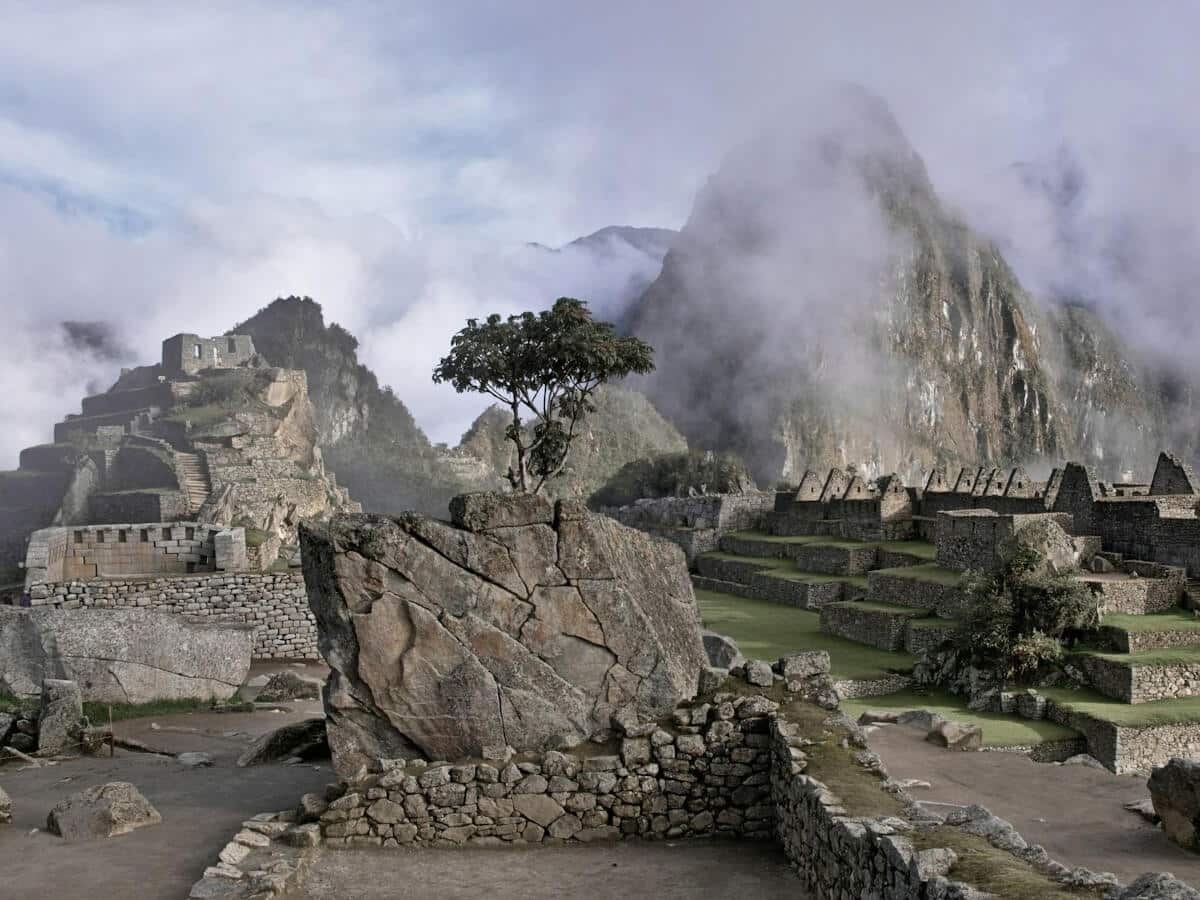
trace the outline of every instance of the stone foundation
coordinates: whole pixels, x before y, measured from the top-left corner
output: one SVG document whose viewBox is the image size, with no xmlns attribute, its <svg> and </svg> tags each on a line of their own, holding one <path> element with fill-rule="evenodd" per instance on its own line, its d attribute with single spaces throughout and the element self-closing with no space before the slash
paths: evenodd
<svg viewBox="0 0 1200 900">
<path fill-rule="evenodd" d="M 898 651 L 904 647 L 910 616 L 893 610 L 881 609 L 870 603 L 845 602 L 825 606 L 820 610 L 822 632 L 883 650 Z M 912 610 L 913 615 L 924 615 L 924 611 Z"/>
<path fill-rule="evenodd" d="M 958 586 L 895 573 L 893 570 L 880 570 L 868 572 L 868 593 L 871 599 L 917 609 L 931 610 L 938 616 L 949 619 L 959 618 L 965 614 L 969 603 L 964 591 Z"/>
<path fill-rule="evenodd" d="M 711 590 L 816 611 L 829 604 L 842 601 L 863 593 L 860 589 L 844 582 L 805 582 L 756 573 L 745 580 L 727 580 L 702 576 L 692 576 L 694 588 Z"/>
<path fill-rule="evenodd" d="M 255 626 L 253 659 L 317 659 L 316 622 L 309 607 L 302 573 L 297 570 L 283 573 L 220 573 L 174 577 L 135 577 L 46 584 L 46 597 L 34 604 L 67 609 L 92 608 L 146 608 L 169 611 L 189 616 L 247 623 Z"/>
<path fill-rule="evenodd" d="M 1116 661 L 1091 655 L 1081 655 L 1077 659 L 1095 689 L 1108 696 L 1126 703 L 1135 704 L 1151 702 L 1160 700 L 1200 696 L 1200 664 L 1156 665 L 1136 666 L 1124 661 Z"/>
<path fill-rule="evenodd" d="M 1165 765 L 1172 757 L 1189 758 L 1200 758 L 1200 722 L 1138 727 L 1121 726 L 1073 711 L 1052 700 L 1047 700 L 1045 717 L 1075 729 L 1085 736 L 1089 753 L 1116 774 L 1124 775 L 1145 773 L 1158 766 Z"/>
<path fill-rule="evenodd" d="M 769 717 L 779 705 L 765 698 L 717 694 L 713 703 L 678 711 L 672 724 L 612 745 L 613 752 L 582 756 L 554 751 L 522 755 L 505 764 L 476 761 L 460 764 L 407 765 L 395 760 L 386 772 L 347 785 L 344 794 L 330 804 L 320 823 L 329 846 L 496 845 L 504 843 L 587 842 L 632 836 L 667 838 L 714 834 L 769 839 L 775 826 L 769 787 Z"/>
</svg>

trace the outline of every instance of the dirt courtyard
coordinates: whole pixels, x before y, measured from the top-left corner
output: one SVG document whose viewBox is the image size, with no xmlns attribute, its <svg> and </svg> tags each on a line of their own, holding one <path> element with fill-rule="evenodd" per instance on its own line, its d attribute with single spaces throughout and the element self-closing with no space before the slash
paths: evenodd
<svg viewBox="0 0 1200 900">
<path fill-rule="evenodd" d="M 0 831 L 0 899 L 53 897 L 57 900 L 181 900 L 244 820 L 257 813 L 292 808 L 304 792 L 320 790 L 335 778 L 327 759 L 298 765 L 272 765 L 239 769 L 234 761 L 255 736 L 289 722 L 321 713 L 319 701 L 294 704 L 292 712 L 194 713 L 118 722 L 115 733 L 169 752 L 201 751 L 212 755 L 213 767 L 189 769 L 168 757 L 117 750 L 116 755 L 79 758 L 32 770 L 11 764 L 0 769 L 0 785 L 12 798 L 14 822 Z M 48 810 L 71 793 L 111 781 L 129 781 L 138 787 L 162 815 L 162 823 L 113 838 L 69 844 L 45 831 Z"/>
<path fill-rule="evenodd" d="M 627 842 L 578 846 L 490 849 L 395 851 L 322 850 L 302 886 L 289 900 L 325 900 L 332 897 L 352 897 L 356 900 L 392 900 L 397 897 L 445 900 L 559 900 L 566 897 L 593 900 L 629 900 L 633 898 L 729 900 L 804 900 L 805 896 L 781 849 L 772 842 L 697 840 L 674 842 Z"/>
<path fill-rule="evenodd" d="M 908 726 L 883 726 L 869 736 L 870 748 L 880 755 L 893 779 L 917 779 L 931 783 L 931 789 L 912 789 L 914 799 L 955 805 L 978 804 L 1012 823 L 1029 843 L 1043 845 L 1053 858 L 1066 865 L 1113 873 L 1126 884 L 1142 873 L 1166 870 L 1193 885 L 1200 885 L 1200 855 L 1191 854 L 1169 841 L 1163 831 L 1123 808 L 1124 803 L 1148 798 L 1145 777 L 1118 776 L 1095 768 L 1035 763 L 1021 754 L 948 752 L 925 741 L 923 732 Z M 930 805 L 931 811 L 945 813 L 948 807 Z"/>
</svg>

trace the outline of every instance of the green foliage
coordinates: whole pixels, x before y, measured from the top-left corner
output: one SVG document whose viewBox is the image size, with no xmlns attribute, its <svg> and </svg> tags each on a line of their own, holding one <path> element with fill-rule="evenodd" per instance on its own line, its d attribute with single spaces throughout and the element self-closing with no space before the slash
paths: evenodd
<svg viewBox="0 0 1200 900">
<path fill-rule="evenodd" d="M 504 319 L 495 313 L 483 321 L 473 319 L 452 338 L 451 351 L 434 369 L 433 381 L 450 383 L 459 393 L 470 391 L 491 395 L 510 409 L 512 418 L 505 435 L 516 446 L 517 460 L 507 477 L 514 490 L 539 492 L 547 480 L 562 473 L 579 422 L 595 408 L 590 398 L 602 383 L 634 373 L 645 374 L 653 369 L 652 348 L 637 338 L 619 336 L 610 323 L 594 320 L 584 301 L 560 297 L 550 310 L 537 313 L 527 312 Z M 533 429 L 528 429 L 521 416 L 532 415 Z"/>
<path fill-rule="evenodd" d="M 1098 600 L 1086 586 L 1069 574 L 1057 575 L 1047 574 L 1042 557 L 1033 548 L 1022 546 L 1013 549 L 996 575 L 972 573 L 966 577 L 965 589 L 972 603 L 959 637 L 959 649 L 969 657 L 974 665 L 994 672 L 1006 680 L 1031 677 L 1062 658 L 1061 641 L 1079 631 L 1095 629 L 1100 623 Z"/>
<path fill-rule="evenodd" d="M 737 454 L 695 450 L 690 450 L 627 463 L 601 488 L 592 495 L 589 502 L 593 507 L 613 507 L 629 505 L 641 498 L 686 496 L 694 490 L 699 493 L 737 493 L 756 489 L 755 483 L 746 465 Z"/>
<path fill-rule="evenodd" d="M 204 375 L 186 399 L 186 405 L 190 407 L 221 407 L 229 409 L 253 405 L 258 402 L 258 394 L 264 386 L 266 375 L 262 370 L 231 370 Z"/>
</svg>

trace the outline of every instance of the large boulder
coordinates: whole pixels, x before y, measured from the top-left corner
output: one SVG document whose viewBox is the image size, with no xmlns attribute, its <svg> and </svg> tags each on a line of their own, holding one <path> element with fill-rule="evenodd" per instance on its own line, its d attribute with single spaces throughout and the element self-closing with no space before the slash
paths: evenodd
<svg viewBox="0 0 1200 900">
<path fill-rule="evenodd" d="M 254 699 L 258 702 L 271 703 L 307 699 L 320 699 L 321 685 L 319 681 L 309 679 L 287 670 L 273 674 Z"/>
<path fill-rule="evenodd" d="M 1181 846 L 1193 850 L 1200 850 L 1200 761 L 1172 757 L 1166 765 L 1154 769 L 1149 777 L 1148 784 L 1154 808 L 1169 838 Z"/>
<path fill-rule="evenodd" d="M 1043 576 L 1059 576 L 1068 574 L 1078 569 L 1078 557 L 1073 538 L 1055 521 L 1048 517 L 1036 517 L 1019 525 L 1015 533 L 1005 540 L 1000 549 L 1001 559 L 1009 560 L 1020 551 L 1030 551 L 1037 561 L 1034 570 L 1036 574 Z"/>
<path fill-rule="evenodd" d="M 682 552 L 677 547 L 587 511 L 579 501 L 548 502 L 538 497 L 479 494 L 456 498 L 451 507 L 454 525 L 418 516 L 349 515 L 301 528 L 305 579 L 319 631 L 319 649 L 332 669 L 325 693 L 330 745 L 339 772 L 375 767 L 380 758 L 454 759 L 503 753 L 505 746 L 531 751 L 563 748 L 610 735 L 614 726 L 658 720 L 695 694 L 699 671 L 707 666 L 697 607 Z"/>
<path fill-rule="evenodd" d="M 0 824 L 11 824 L 12 820 L 12 806 L 10 796 L 0 787 Z"/>
<path fill-rule="evenodd" d="M 727 670 L 745 664 L 745 658 L 732 638 L 706 629 L 702 634 L 703 644 L 710 666 Z"/>
<path fill-rule="evenodd" d="M 67 841 L 75 841 L 110 837 L 130 832 L 138 828 L 161 823 L 161 816 L 135 786 L 126 782 L 110 782 L 69 796 L 54 807 L 48 815 L 47 829 Z"/>
<path fill-rule="evenodd" d="M 70 750 L 79 750 L 80 738 L 84 726 L 82 704 L 82 696 L 79 686 L 74 681 L 48 679 L 43 681 L 38 733 L 38 752 L 42 755 L 54 755 Z"/>
<path fill-rule="evenodd" d="M 242 767 L 261 765 L 297 757 L 304 759 L 326 755 L 328 751 L 325 720 L 321 718 L 311 718 L 275 729 L 260 736 L 238 757 L 237 766 Z"/>
<path fill-rule="evenodd" d="M 253 626 L 236 623 L 219 623 L 195 620 L 173 613 L 144 609 L 67 610 L 47 608 L 21 609 L 0 608 L 0 689 L 19 696 L 37 695 L 45 678 L 77 681 L 85 701 L 134 704 L 166 699 L 227 699 L 237 691 L 249 672 L 253 642 Z"/>
</svg>

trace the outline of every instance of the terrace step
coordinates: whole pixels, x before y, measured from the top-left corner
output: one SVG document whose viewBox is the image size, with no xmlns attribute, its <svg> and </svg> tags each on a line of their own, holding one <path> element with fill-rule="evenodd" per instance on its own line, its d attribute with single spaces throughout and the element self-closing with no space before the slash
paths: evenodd
<svg viewBox="0 0 1200 900">
<path fill-rule="evenodd" d="M 928 617 L 929 611 L 902 606 L 864 601 L 847 601 L 824 606 L 821 610 L 821 631 L 848 640 L 889 651 L 900 651 L 904 649 L 910 620 Z"/>
<path fill-rule="evenodd" d="M 963 618 L 969 608 L 969 600 L 961 585 L 961 574 L 941 567 L 934 563 L 927 563 L 923 565 L 874 570 L 868 573 L 868 587 L 867 598 L 873 602 L 931 610 L 938 616 L 949 619 Z"/>
<path fill-rule="evenodd" d="M 1125 654 L 1085 651 L 1074 653 L 1071 657 L 1087 675 L 1092 687 L 1101 694 L 1124 703 L 1139 704 L 1196 697 L 1200 697 L 1200 648 L 1185 647 Z"/>
<path fill-rule="evenodd" d="M 1141 615 L 1121 614 L 1104 615 L 1101 623 L 1100 636 L 1105 646 L 1116 653 L 1134 653 L 1175 648 L 1200 648 L 1200 619 L 1192 611 L 1175 610 L 1168 612 Z"/>
<path fill-rule="evenodd" d="M 741 597 L 777 603 L 815 611 L 825 605 L 865 594 L 865 586 L 856 579 L 837 579 L 826 576 L 813 576 L 812 580 L 804 580 L 801 573 L 793 574 L 776 569 L 761 569 L 750 573 L 746 578 L 734 579 L 703 575 L 692 575 L 694 588 L 705 590 L 713 590 Z M 722 571 L 705 566 L 710 571 Z"/>
<path fill-rule="evenodd" d="M 836 575 L 862 575 L 872 569 L 880 567 L 895 567 L 924 564 L 932 561 L 935 553 L 933 545 L 919 541 L 899 541 L 865 542 L 844 540 L 823 536 L 782 536 L 749 531 L 726 534 L 720 538 L 719 547 L 723 552 L 740 556 L 767 559 L 788 559 L 794 561 L 800 570 Z"/>
</svg>

